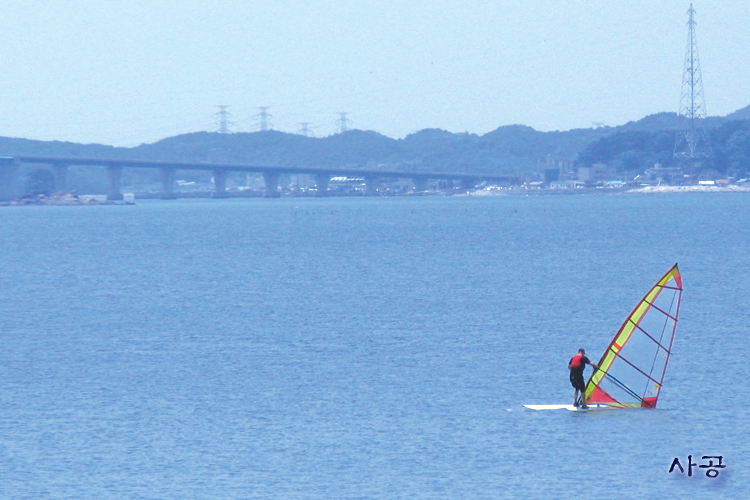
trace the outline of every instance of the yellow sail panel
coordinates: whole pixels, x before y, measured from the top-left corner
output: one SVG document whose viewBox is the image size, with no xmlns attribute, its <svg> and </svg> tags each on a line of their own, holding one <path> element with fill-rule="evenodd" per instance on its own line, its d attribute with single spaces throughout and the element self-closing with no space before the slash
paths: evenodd
<svg viewBox="0 0 750 500">
<path fill-rule="evenodd" d="M 636 306 L 627 318 L 604 353 L 599 363 L 599 369 L 592 374 L 585 391 L 586 402 L 594 403 L 607 403 L 613 406 L 626 407 L 654 407 L 657 402 L 675 333 L 682 291 L 682 280 L 676 264 L 654 285 Z"/>
</svg>

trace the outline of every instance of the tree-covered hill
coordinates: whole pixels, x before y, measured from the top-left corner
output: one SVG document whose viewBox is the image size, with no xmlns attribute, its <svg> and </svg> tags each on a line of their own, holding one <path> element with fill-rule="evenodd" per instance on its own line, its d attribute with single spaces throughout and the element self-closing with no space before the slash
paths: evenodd
<svg viewBox="0 0 750 500">
<path fill-rule="evenodd" d="M 665 167 L 673 167 L 680 166 L 674 158 L 675 130 L 666 130 L 644 131 L 620 131 L 591 143 L 580 152 L 576 160 L 577 164 L 586 166 L 596 163 L 604 163 L 614 166 L 621 172 L 630 171 L 641 172 L 657 163 Z M 750 172 L 750 120 L 742 120 L 726 121 L 713 128 L 708 129 L 712 150 L 708 159 L 703 162 L 701 169 L 715 170 L 720 174 L 738 178 L 747 177 Z"/>
<path fill-rule="evenodd" d="M 658 113 L 620 126 L 545 132 L 521 125 L 503 126 L 483 135 L 449 132 L 437 129 L 425 129 L 401 139 L 393 139 L 372 131 L 351 130 L 341 134 L 318 138 L 275 131 L 226 134 L 211 132 L 198 132 L 167 138 L 154 143 L 124 149 L 105 145 L 33 140 L 0 137 L 0 155 L 25 155 L 228 163 L 279 166 L 305 166 L 334 169 L 340 167 L 392 170 L 490 174 L 535 177 L 551 163 L 562 162 L 573 167 L 602 163 L 612 164 L 620 171 L 641 171 L 658 163 L 671 166 L 678 116 L 674 113 Z M 714 152 L 704 166 L 725 174 L 747 176 L 750 155 L 750 105 L 725 117 L 709 117 L 705 122 L 711 137 Z M 97 167 L 75 167 L 67 178 L 73 189 L 101 191 L 106 185 L 105 172 Z M 158 182 L 158 174 L 153 171 L 134 170 L 125 174 L 124 182 Z"/>
</svg>

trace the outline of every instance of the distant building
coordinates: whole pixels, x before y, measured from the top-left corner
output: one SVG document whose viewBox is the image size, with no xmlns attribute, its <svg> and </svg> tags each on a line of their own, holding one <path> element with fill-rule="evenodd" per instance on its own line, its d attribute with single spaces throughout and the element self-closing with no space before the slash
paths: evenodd
<svg viewBox="0 0 750 500">
<path fill-rule="evenodd" d="M 538 161 L 539 170 L 544 172 L 545 178 L 545 182 L 549 183 L 559 180 L 572 180 L 575 176 L 575 172 L 570 173 L 573 169 L 573 161 L 549 154 L 548 154 L 544 160 Z"/>
<path fill-rule="evenodd" d="M 645 170 L 645 174 L 658 182 L 681 183 L 684 179 L 684 174 L 681 168 L 677 167 L 664 167 L 659 163 L 655 163 L 653 168 Z"/>
<path fill-rule="evenodd" d="M 578 172 L 578 179 L 580 182 L 591 183 L 595 183 L 616 180 L 617 176 L 615 167 L 612 167 L 602 163 L 594 164 L 591 167 L 579 167 Z"/>
<path fill-rule="evenodd" d="M 561 181 L 554 181 L 550 182 L 550 188 L 555 189 L 573 189 L 583 184 L 579 182 L 571 180 L 563 180 Z"/>
</svg>

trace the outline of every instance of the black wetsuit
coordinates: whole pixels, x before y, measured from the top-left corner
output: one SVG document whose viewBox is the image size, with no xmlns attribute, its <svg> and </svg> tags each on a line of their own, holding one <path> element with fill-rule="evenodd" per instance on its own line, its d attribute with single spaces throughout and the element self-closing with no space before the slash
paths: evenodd
<svg viewBox="0 0 750 500">
<path fill-rule="evenodd" d="M 570 379 L 572 386 L 576 389 L 581 391 L 585 391 L 585 384 L 583 376 L 583 372 L 586 365 L 590 363 L 590 360 L 586 356 L 582 356 L 579 361 L 580 365 L 577 367 L 573 367 L 570 371 Z M 573 362 L 573 358 L 571 358 L 569 364 Z"/>
</svg>

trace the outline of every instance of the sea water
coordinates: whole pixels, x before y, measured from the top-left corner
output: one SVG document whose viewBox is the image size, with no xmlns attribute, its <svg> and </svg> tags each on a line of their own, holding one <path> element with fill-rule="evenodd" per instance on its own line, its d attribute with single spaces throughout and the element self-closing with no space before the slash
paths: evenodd
<svg viewBox="0 0 750 500">
<path fill-rule="evenodd" d="M 580 496 L 644 498 L 742 498 L 750 492 L 748 337 L 750 333 L 750 198 L 746 194 L 690 194 L 628 195 L 199 200 L 138 202 L 136 206 L 10 207 L 0 208 L 0 497 L 21 499 L 432 498 L 570 498 Z M 572 403 L 566 362 L 582 346 L 595 363 L 638 299 L 677 261 L 685 281 L 681 315 L 658 410 L 598 412 L 530 411 L 521 405 Z M 703 456 L 723 456 L 718 478 L 706 478 Z M 684 469 L 667 472 L 676 457 Z M 695 464 L 688 478 L 688 454 Z"/>
</svg>

